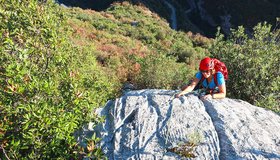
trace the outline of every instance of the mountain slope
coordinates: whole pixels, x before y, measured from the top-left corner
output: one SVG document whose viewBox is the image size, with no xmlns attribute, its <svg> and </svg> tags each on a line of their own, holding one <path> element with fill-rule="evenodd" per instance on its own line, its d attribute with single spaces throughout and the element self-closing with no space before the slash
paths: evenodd
<svg viewBox="0 0 280 160">
<path fill-rule="evenodd" d="M 199 33 L 209 37 L 214 37 L 217 31 L 217 27 L 222 27 L 224 33 L 229 34 L 230 32 L 229 28 L 236 28 L 241 25 L 244 26 L 251 32 L 253 27 L 258 23 L 266 21 L 272 25 L 276 26 L 276 18 L 280 16 L 280 2 L 276 0 L 207 0 L 201 0 L 197 1 L 193 0 L 173 0 L 168 2 L 173 5 L 176 9 L 178 28 L 180 30 L 187 31 L 191 31 L 195 33 Z M 164 1 L 136 0 L 129 0 L 134 4 L 142 4 L 146 6 L 151 11 L 156 13 L 170 22 L 170 15 L 171 13 L 169 8 Z M 76 6 L 89 9 L 90 8 L 97 10 L 105 10 L 115 1 L 111 0 L 100 1 L 98 0 L 80 1 L 72 0 L 61 0 L 60 2 L 70 6 Z"/>
<path fill-rule="evenodd" d="M 199 35 L 188 34 L 181 32 L 177 32 L 171 29 L 166 21 L 142 5 L 133 5 L 124 1 L 123 3 L 115 3 L 105 11 L 99 12 L 88 10 L 84 10 L 76 8 L 66 9 L 65 10 L 69 19 L 68 22 L 73 29 L 72 42 L 78 46 L 84 46 L 94 48 L 93 53 L 101 64 L 105 67 L 110 70 L 109 73 L 113 73 L 119 77 L 121 81 L 137 81 L 137 75 L 141 66 L 139 63 L 143 62 L 142 59 L 150 55 L 170 57 L 174 59 L 173 65 L 183 66 L 186 62 L 192 69 L 196 68 L 198 60 L 207 53 L 206 47 L 211 43 L 211 40 Z"/>
</svg>

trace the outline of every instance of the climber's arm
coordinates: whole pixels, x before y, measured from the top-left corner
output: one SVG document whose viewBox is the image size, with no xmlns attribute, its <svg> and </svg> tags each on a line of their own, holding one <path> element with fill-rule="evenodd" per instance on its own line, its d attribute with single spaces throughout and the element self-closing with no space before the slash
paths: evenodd
<svg viewBox="0 0 280 160">
<path fill-rule="evenodd" d="M 194 78 L 194 79 L 191 83 L 191 84 L 187 86 L 182 88 L 182 91 L 178 94 L 176 96 L 177 98 L 187 93 L 192 91 L 198 83 L 199 81 L 199 79 L 198 78 Z"/>
<path fill-rule="evenodd" d="M 223 84 L 218 86 L 219 90 L 219 93 L 216 93 L 212 94 L 212 98 L 215 99 L 219 99 L 227 97 L 226 96 L 226 86 L 224 82 Z"/>
</svg>

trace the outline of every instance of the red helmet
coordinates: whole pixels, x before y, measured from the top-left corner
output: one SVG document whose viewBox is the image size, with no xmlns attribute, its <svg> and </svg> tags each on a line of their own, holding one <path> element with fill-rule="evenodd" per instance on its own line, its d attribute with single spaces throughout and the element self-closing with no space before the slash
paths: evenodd
<svg viewBox="0 0 280 160">
<path fill-rule="evenodd" d="M 209 70 L 214 68 L 213 62 L 211 58 L 209 57 L 207 57 L 201 60 L 199 69 L 202 70 Z"/>
</svg>

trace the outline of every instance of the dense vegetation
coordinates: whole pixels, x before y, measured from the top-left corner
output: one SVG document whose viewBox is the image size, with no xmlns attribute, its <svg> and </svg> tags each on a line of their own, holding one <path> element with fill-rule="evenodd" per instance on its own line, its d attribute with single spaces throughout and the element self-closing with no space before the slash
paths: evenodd
<svg viewBox="0 0 280 160">
<path fill-rule="evenodd" d="M 138 89 L 145 88 L 159 88 L 174 89 L 193 75 L 193 70 L 196 66 L 197 62 L 204 56 L 209 54 L 205 49 L 212 41 L 197 35 L 187 34 L 182 32 L 178 32 L 171 30 L 167 22 L 156 15 L 143 6 L 134 6 L 126 2 L 115 4 L 103 12 L 97 12 L 89 10 L 83 10 L 78 8 L 66 9 L 69 24 L 73 29 L 72 41 L 79 46 L 87 46 L 87 48 L 92 48 L 100 64 L 110 73 L 117 76 L 121 82 L 129 81 L 137 85 Z"/>
<path fill-rule="evenodd" d="M 72 158 L 76 159 L 80 156 L 86 156 L 86 153 L 97 153 L 98 149 L 90 150 L 81 148 L 77 143 L 73 133 L 78 130 L 81 126 L 90 120 L 97 123 L 99 119 L 91 113 L 93 109 L 103 104 L 110 98 L 114 97 L 114 85 L 112 82 L 100 68 L 95 60 L 91 55 L 90 51 L 80 48 L 74 47 L 67 38 L 68 30 L 65 24 L 63 15 L 59 8 L 52 2 L 39 2 L 35 0 L 29 1 L 6 0 L 0 2 L 0 17 L 1 21 L 0 28 L 1 35 L 0 44 L 0 82 L 0 144 L 1 150 L 0 159 L 49 159 L 53 158 L 68 159 Z M 87 141 L 95 143 L 97 139 L 94 138 Z"/>
<path fill-rule="evenodd" d="M 227 88 L 229 91 L 229 96 L 235 98 L 239 98 L 247 101 L 253 104 L 267 108 L 279 113 L 280 113 L 280 43 L 280 29 L 273 29 L 272 26 L 266 23 L 260 23 L 255 27 L 251 37 L 245 34 L 245 29 L 241 26 L 236 30 L 232 30 L 232 36 L 225 40 L 222 34 L 218 35 L 215 42 L 210 50 L 214 57 L 218 57 L 226 63 L 229 69 L 229 79 L 227 83 Z"/>
<path fill-rule="evenodd" d="M 28 1 L 6 0 L 0 0 L 0 32 L 1 36 L 0 43 L 0 82 L 0 159 L 79 159 L 83 157 L 102 158 L 100 150 L 95 146 L 99 139 L 94 136 L 85 142 L 86 146 L 79 145 L 76 140 L 74 134 L 85 124 L 91 121 L 97 124 L 103 120 L 93 113 L 95 108 L 102 106 L 107 100 L 120 96 L 122 84 L 128 81 L 133 84 L 139 89 L 146 88 L 176 89 L 194 75 L 201 57 L 212 54 L 226 62 L 230 70 L 230 79 L 227 84 L 229 96 L 243 99 L 258 105 L 267 107 L 279 113 L 279 89 L 280 85 L 279 60 L 279 30 L 271 31 L 270 26 L 266 24 L 256 26 L 253 38 L 245 36 L 243 28 L 233 32 L 233 36 L 226 40 L 221 34 L 214 40 L 190 33 L 179 32 L 171 30 L 167 22 L 143 6 L 135 6 L 126 2 L 114 4 L 105 11 L 99 12 L 74 8 L 62 8 L 50 1 L 42 1 L 34 0 Z"/>
</svg>

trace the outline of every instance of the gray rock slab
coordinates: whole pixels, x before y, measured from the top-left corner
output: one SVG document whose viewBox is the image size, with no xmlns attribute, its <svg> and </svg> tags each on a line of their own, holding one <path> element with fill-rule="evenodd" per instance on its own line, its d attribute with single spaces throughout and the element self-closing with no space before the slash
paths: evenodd
<svg viewBox="0 0 280 160">
<path fill-rule="evenodd" d="M 205 159 L 210 160 L 223 159 L 227 160 L 244 159 L 280 159 L 280 116 L 268 110 L 254 106 L 246 102 L 227 98 L 218 100 L 212 99 L 202 101 L 196 96 L 190 94 L 179 98 L 173 98 L 176 91 L 164 90 L 140 90 L 128 92 L 121 97 L 107 103 L 105 107 L 99 110 L 98 114 L 105 117 L 105 122 L 94 129 L 97 135 L 102 138 L 100 145 L 103 151 L 109 159 L 177 159 Z M 192 152 L 197 157 L 193 158 L 182 157 L 169 149 L 177 147 L 188 142 L 192 142 L 197 145 Z"/>
<path fill-rule="evenodd" d="M 216 100 L 212 99 L 204 102 L 206 109 L 211 118 L 219 137 L 221 151 L 220 154 L 220 159 L 232 160 L 243 159 L 280 159 L 280 117 L 273 112 L 259 107 L 254 106 L 244 101 L 226 98 L 221 100 Z"/>
</svg>

